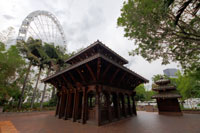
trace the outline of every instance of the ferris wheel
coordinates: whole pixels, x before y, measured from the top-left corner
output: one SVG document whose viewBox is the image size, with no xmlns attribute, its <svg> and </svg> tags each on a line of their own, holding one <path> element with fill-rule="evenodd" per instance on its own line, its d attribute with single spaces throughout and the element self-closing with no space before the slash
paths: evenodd
<svg viewBox="0 0 200 133">
<path fill-rule="evenodd" d="M 22 40 L 26 41 L 29 37 L 31 37 L 35 39 L 39 39 L 47 43 L 52 43 L 56 45 L 61 45 L 66 46 L 66 41 L 63 29 L 60 23 L 56 17 L 54 15 L 47 11 L 43 11 L 39 10 L 31 13 L 24 19 L 19 30 L 17 41 Z"/>
</svg>

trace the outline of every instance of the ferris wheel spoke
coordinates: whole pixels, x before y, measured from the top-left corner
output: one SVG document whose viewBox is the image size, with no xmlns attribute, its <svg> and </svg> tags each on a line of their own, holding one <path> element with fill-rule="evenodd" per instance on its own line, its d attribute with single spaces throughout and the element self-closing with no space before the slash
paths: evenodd
<svg viewBox="0 0 200 133">
<path fill-rule="evenodd" d="M 40 14 L 37 18 L 37 19 L 40 24 L 41 28 L 43 31 L 45 38 L 46 36 L 47 42 L 48 40 L 48 39 L 45 32 L 44 27 L 44 23 L 43 25 L 42 20 L 41 22 L 39 18 Z"/>
<path fill-rule="evenodd" d="M 28 27 L 32 29 L 31 30 L 35 33 L 38 38 L 42 40 L 41 38 L 35 31 L 31 26 Z"/>
<path fill-rule="evenodd" d="M 34 35 L 29 29 L 28 33 L 33 37 L 34 37 Z"/>
<path fill-rule="evenodd" d="M 52 41 L 54 41 L 54 24 L 52 20 Z"/>
<path fill-rule="evenodd" d="M 37 22 L 33 21 L 36 27 L 37 31 L 38 31 L 40 36 L 41 36 L 41 38 L 43 38 L 42 34 L 41 34 L 39 29 L 40 29 L 36 23 Z M 41 40 L 42 40 L 42 39 L 41 39 Z"/>
<path fill-rule="evenodd" d="M 42 18 L 42 16 L 40 17 L 42 22 L 45 28 L 47 26 L 45 22 L 47 22 L 43 19 L 45 19 L 44 15 Z M 44 29 L 45 32 L 44 33 L 47 39 L 47 41 L 49 41 L 48 34 L 47 36 L 47 31 Z"/>
<path fill-rule="evenodd" d="M 46 15 L 47 22 L 46 20 L 47 24 L 48 31 L 49 39 L 50 41 L 51 39 L 50 31 L 48 19 Z"/>
<path fill-rule="evenodd" d="M 56 34 L 55 39 L 58 44 L 57 40 L 58 36 L 57 33 L 58 29 L 56 29 Z"/>
</svg>

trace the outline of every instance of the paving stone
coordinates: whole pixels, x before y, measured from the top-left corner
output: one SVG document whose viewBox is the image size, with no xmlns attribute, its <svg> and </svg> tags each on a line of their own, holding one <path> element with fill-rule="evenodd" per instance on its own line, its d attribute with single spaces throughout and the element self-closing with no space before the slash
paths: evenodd
<svg viewBox="0 0 200 133">
<path fill-rule="evenodd" d="M 99 127 L 91 124 L 87 124 L 83 125 L 80 123 L 69 120 L 58 119 L 58 118 L 54 116 L 54 112 L 33 113 L 16 115 L 12 115 L 0 116 L 0 121 L 11 121 L 7 124 L 9 125 L 13 124 L 16 129 L 21 133 L 200 133 L 200 125 L 199 127 L 200 119 L 200 114 L 183 114 L 183 116 L 171 116 L 159 115 L 156 113 L 137 111 L 138 115 L 102 126 Z M 2 123 L 0 122 L 0 127 Z"/>
</svg>

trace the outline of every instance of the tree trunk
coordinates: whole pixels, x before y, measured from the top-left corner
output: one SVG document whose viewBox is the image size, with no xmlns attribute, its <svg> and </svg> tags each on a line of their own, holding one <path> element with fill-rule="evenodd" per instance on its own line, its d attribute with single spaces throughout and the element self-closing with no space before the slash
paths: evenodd
<svg viewBox="0 0 200 133">
<path fill-rule="evenodd" d="M 26 70 L 28 70 L 25 77 L 22 89 L 20 98 L 19 99 L 18 105 L 18 109 L 21 109 L 23 97 L 24 97 L 24 93 L 26 86 L 27 81 L 31 68 L 32 64 L 32 60 L 29 64 L 28 69 Z"/>
<path fill-rule="evenodd" d="M 46 88 L 47 84 L 45 83 L 42 97 L 40 105 L 40 109 L 44 108 L 43 107 L 43 101 L 45 96 L 46 90 Z M 47 72 L 47 77 L 48 77 L 51 69 L 49 68 Z"/>
<path fill-rule="evenodd" d="M 43 68 L 40 67 L 37 80 L 36 83 L 34 90 L 32 99 L 31 104 L 31 108 L 33 108 L 33 106 L 35 99 L 36 92 L 38 84 L 40 78 L 41 70 Z"/>
</svg>

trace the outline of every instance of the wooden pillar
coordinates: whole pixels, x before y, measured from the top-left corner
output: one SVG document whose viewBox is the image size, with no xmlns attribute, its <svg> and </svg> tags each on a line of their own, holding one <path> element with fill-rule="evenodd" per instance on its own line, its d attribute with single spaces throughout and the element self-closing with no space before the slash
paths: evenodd
<svg viewBox="0 0 200 133">
<path fill-rule="evenodd" d="M 136 108 L 135 104 L 134 95 L 132 95 L 132 101 L 133 99 L 132 108 L 134 114 L 137 115 Z"/>
<path fill-rule="evenodd" d="M 78 111 L 79 107 L 78 109 L 79 105 L 79 100 L 80 102 L 79 98 L 80 100 L 80 94 L 77 90 L 76 99 L 75 112 L 75 117 L 74 121 L 76 121 L 78 118 Z"/>
<path fill-rule="evenodd" d="M 71 110 L 70 105 L 71 107 L 72 98 L 72 94 L 69 90 L 68 99 L 67 110 L 66 114 L 66 118 L 70 118 L 70 117 L 71 111 L 70 113 Z"/>
<path fill-rule="evenodd" d="M 58 114 L 58 118 L 61 118 L 61 109 L 63 105 L 62 106 L 63 93 L 61 93 L 59 103 L 59 107 Z"/>
<path fill-rule="evenodd" d="M 106 100 L 107 100 L 108 114 L 108 118 L 110 123 L 112 120 L 112 115 L 111 108 L 111 104 L 110 95 L 111 97 L 110 92 L 108 92 L 108 95 Z"/>
<path fill-rule="evenodd" d="M 64 119 L 67 120 L 68 118 L 68 111 L 69 109 L 68 110 L 69 106 L 70 102 L 69 104 L 70 98 L 69 100 L 70 96 L 70 92 L 71 91 L 67 90 L 67 95 L 66 106 L 64 115 Z"/>
<path fill-rule="evenodd" d="M 130 102 L 130 97 L 131 96 L 127 95 L 128 101 L 128 111 L 129 115 L 132 115 L 132 112 Z"/>
<path fill-rule="evenodd" d="M 73 112 L 72 116 L 73 120 L 73 122 L 75 122 L 77 117 L 77 111 L 78 107 L 77 109 L 78 105 L 77 107 L 78 99 L 78 93 L 77 88 L 76 88 L 74 96 L 74 101 Z"/>
<path fill-rule="evenodd" d="M 96 117 L 95 116 L 96 120 L 96 124 L 98 125 L 101 125 L 101 108 L 100 97 L 100 93 L 102 93 L 101 90 L 102 92 L 102 88 L 101 87 L 103 86 L 96 86 L 96 106 L 95 104 L 96 111 L 96 115 L 95 113 Z"/>
<path fill-rule="evenodd" d="M 56 117 L 58 115 L 60 103 L 60 95 L 58 91 L 57 93 L 57 102 L 55 115 Z"/>
<path fill-rule="evenodd" d="M 120 113 L 120 100 L 119 93 L 115 94 L 118 96 L 116 97 L 117 103 L 117 116 L 119 120 L 121 116 Z"/>
<path fill-rule="evenodd" d="M 87 87 L 84 87 L 83 90 L 83 94 L 82 107 L 82 124 L 85 124 L 87 119 L 86 116 L 87 118 L 87 110 L 88 112 L 87 105 Z"/>
<path fill-rule="evenodd" d="M 126 113 L 125 102 L 125 97 L 123 93 L 122 96 L 122 106 L 123 114 L 126 118 L 127 115 Z"/>
</svg>

